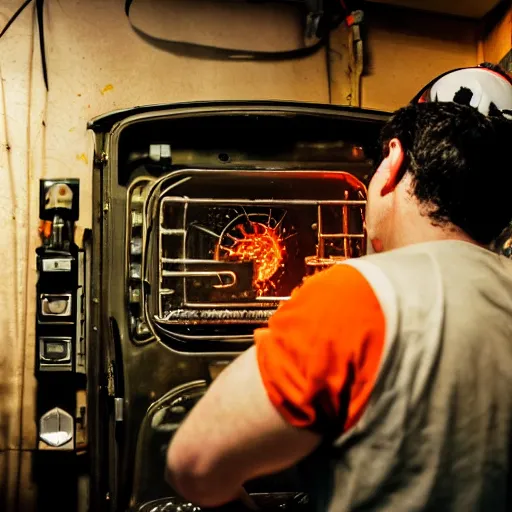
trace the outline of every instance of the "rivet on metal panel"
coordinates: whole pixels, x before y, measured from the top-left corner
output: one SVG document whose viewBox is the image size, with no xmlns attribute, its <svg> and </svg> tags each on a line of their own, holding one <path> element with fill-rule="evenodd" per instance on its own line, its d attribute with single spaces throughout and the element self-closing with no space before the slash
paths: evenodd
<svg viewBox="0 0 512 512">
<path fill-rule="evenodd" d="M 94 158 L 96 165 L 99 165 L 104 164 L 108 162 L 108 157 L 107 153 L 103 152 L 100 155 L 96 154 Z"/>
</svg>

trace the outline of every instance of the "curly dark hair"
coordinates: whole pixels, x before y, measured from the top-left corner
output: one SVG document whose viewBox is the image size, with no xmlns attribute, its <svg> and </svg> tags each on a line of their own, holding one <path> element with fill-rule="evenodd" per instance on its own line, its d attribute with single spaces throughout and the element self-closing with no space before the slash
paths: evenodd
<svg viewBox="0 0 512 512">
<path fill-rule="evenodd" d="M 401 178 L 407 172 L 412 176 L 412 192 L 422 205 L 426 205 L 425 212 L 436 225 L 454 224 L 479 243 L 489 245 L 512 220 L 512 161 L 509 148 L 512 144 L 512 122 L 502 117 L 486 117 L 474 108 L 450 102 L 410 105 L 397 111 L 381 131 L 381 149 L 386 157 L 390 139 L 397 138 L 401 142 L 405 155 Z"/>
</svg>

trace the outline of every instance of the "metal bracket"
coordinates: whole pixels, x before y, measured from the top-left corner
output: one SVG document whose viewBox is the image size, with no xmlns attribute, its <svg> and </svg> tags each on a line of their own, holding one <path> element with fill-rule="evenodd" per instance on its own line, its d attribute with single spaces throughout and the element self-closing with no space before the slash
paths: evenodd
<svg viewBox="0 0 512 512">
<path fill-rule="evenodd" d="M 172 155 L 171 146 L 168 144 L 151 144 L 149 148 L 149 158 L 153 161 L 158 163 L 162 161 L 169 164 L 172 163 Z"/>
<path fill-rule="evenodd" d="M 124 399 L 122 398 L 115 398 L 114 401 L 114 411 L 115 421 L 118 422 L 122 422 L 124 418 Z"/>
</svg>

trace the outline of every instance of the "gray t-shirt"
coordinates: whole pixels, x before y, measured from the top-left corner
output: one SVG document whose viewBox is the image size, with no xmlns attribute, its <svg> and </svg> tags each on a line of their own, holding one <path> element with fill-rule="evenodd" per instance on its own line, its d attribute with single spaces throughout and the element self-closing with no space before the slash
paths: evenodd
<svg viewBox="0 0 512 512">
<path fill-rule="evenodd" d="M 377 382 L 362 418 L 332 445 L 322 448 L 311 460 L 329 471 L 322 480 L 318 503 L 321 509 L 334 512 L 357 511 L 411 512 L 416 511 L 480 511 L 500 512 L 512 508 L 508 492 L 512 433 L 512 261 L 472 244 L 459 241 L 439 241 L 419 244 L 346 262 L 359 270 L 371 285 L 380 302 L 386 318 L 386 339 Z"/>
</svg>

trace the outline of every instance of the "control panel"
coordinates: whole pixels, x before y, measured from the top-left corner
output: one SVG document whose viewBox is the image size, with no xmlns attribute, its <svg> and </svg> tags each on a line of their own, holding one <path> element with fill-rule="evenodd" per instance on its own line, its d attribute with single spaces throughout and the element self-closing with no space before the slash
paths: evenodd
<svg viewBox="0 0 512 512">
<path fill-rule="evenodd" d="M 36 251 L 38 279 L 36 293 L 37 306 L 36 315 L 36 375 L 38 380 L 37 415 L 40 450 L 79 451 L 85 448 L 87 437 L 85 432 L 86 354 L 85 302 L 86 286 L 85 251 L 75 243 L 75 224 L 79 216 L 79 180 L 62 180 L 42 180 L 40 187 L 40 229 L 41 245 Z"/>
</svg>

